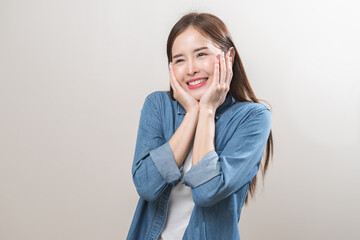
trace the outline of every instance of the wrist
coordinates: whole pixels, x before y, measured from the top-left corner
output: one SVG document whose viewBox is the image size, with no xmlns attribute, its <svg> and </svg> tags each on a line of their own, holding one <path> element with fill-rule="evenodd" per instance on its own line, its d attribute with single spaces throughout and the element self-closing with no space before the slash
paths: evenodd
<svg viewBox="0 0 360 240">
<path fill-rule="evenodd" d="M 186 110 L 186 113 L 192 115 L 198 115 L 199 111 L 199 106 L 194 106 L 196 107 L 193 107 L 189 109 Z"/>
<path fill-rule="evenodd" d="M 199 115 L 204 116 L 210 117 L 214 117 L 215 115 L 216 109 L 215 109 L 211 107 L 201 107 L 199 113 Z"/>
<path fill-rule="evenodd" d="M 216 115 L 215 114 L 216 110 L 217 109 L 212 106 L 204 104 L 203 104 L 201 105 L 200 106 L 200 112 L 204 114 Z"/>
<path fill-rule="evenodd" d="M 194 109 L 187 111 L 185 117 L 185 118 L 190 119 L 192 119 L 196 125 L 197 121 L 198 123 L 199 114 L 199 110 L 197 109 Z"/>
</svg>

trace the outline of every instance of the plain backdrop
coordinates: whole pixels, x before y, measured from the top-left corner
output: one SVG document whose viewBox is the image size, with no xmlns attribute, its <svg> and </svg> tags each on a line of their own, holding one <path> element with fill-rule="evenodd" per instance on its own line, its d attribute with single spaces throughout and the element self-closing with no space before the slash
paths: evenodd
<svg viewBox="0 0 360 240">
<path fill-rule="evenodd" d="M 242 240 L 358 239 L 360 234 L 359 186 L 360 180 L 360 46 L 359 2 L 355 0 L 295 0 L 183 1 L 163 0 L 156 1 L 74 0 L 0 0 L 0 240 L 112 240 L 125 239 L 138 201 L 138 196 L 132 181 L 131 168 L 141 107 L 146 96 L 155 90 L 168 90 L 169 84 L 166 54 L 166 41 L 171 28 L 181 16 L 191 11 L 214 13 L 227 24 L 242 59 L 249 79 L 258 98 L 268 101 L 271 106 L 273 117 L 274 155 L 263 188 L 260 181 L 256 197 L 243 210 L 239 226 Z"/>
</svg>

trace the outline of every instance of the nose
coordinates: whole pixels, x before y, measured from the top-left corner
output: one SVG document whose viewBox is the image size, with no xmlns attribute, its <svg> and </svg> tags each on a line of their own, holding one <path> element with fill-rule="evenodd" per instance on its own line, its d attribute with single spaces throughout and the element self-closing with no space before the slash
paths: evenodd
<svg viewBox="0 0 360 240">
<path fill-rule="evenodd" d="M 188 61 L 187 72 L 188 75 L 193 75 L 197 73 L 198 73 L 198 68 L 196 64 L 193 60 L 189 60 L 191 61 Z"/>
</svg>

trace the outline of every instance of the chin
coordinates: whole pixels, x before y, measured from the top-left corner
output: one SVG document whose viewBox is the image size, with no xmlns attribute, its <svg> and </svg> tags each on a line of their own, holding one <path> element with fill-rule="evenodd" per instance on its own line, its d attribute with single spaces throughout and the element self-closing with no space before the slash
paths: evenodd
<svg viewBox="0 0 360 240">
<path fill-rule="evenodd" d="M 203 93 L 195 93 L 197 94 L 194 93 L 190 95 L 192 96 L 192 97 L 198 101 L 200 101 L 201 97 L 202 97 Z"/>
</svg>

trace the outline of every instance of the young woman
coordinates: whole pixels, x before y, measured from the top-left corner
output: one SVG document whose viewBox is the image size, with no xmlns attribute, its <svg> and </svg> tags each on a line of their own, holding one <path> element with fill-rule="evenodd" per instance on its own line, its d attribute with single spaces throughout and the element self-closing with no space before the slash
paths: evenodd
<svg viewBox="0 0 360 240">
<path fill-rule="evenodd" d="M 171 87 L 169 92 L 157 91 L 147 96 L 142 107 L 132 171 L 134 184 L 140 197 L 127 238 L 136 240 L 151 239 L 157 240 L 180 239 L 204 240 L 209 239 L 240 239 L 238 227 L 242 206 L 247 203 L 248 195 L 254 195 L 256 183 L 256 176 L 265 150 L 264 175 L 272 153 L 271 112 L 267 107 L 259 102 L 252 90 L 247 78 L 237 50 L 224 23 L 214 15 L 208 14 L 191 13 L 182 17 L 173 27 L 168 38 L 167 51 Z"/>
</svg>

